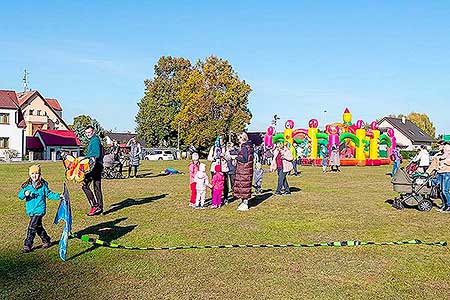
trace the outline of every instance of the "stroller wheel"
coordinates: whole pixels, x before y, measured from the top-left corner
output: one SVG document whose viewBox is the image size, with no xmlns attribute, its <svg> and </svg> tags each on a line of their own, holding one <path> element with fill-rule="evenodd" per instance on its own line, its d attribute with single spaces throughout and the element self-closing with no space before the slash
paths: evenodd
<svg viewBox="0 0 450 300">
<path fill-rule="evenodd" d="M 401 199 L 395 198 L 392 205 L 395 208 L 401 210 L 405 208 L 403 204 Z"/>
<path fill-rule="evenodd" d="M 418 206 L 418 210 L 421 211 L 430 211 L 432 208 L 432 202 L 430 200 L 426 199 L 419 201 Z"/>
</svg>

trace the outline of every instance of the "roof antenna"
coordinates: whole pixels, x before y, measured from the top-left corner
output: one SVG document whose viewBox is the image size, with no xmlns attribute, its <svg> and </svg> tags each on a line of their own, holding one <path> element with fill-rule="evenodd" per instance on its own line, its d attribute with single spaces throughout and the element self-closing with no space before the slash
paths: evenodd
<svg viewBox="0 0 450 300">
<path fill-rule="evenodd" d="M 28 84 L 28 76 L 29 74 L 25 68 L 24 72 L 23 81 L 23 88 L 24 92 L 25 92 L 29 91 Z"/>
</svg>

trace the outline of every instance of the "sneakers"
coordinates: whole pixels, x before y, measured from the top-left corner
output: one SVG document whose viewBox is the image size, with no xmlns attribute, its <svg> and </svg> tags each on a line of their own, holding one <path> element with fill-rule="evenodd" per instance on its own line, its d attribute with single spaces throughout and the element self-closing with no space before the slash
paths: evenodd
<svg viewBox="0 0 450 300">
<path fill-rule="evenodd" d="M 91 207 L 91 208 L 87 214 L 89 216 L 93 216 L 94 215 L 94 211 L 97 209 L 95 207 Z"/>
<path fill-rule="evenodd" d="M 103 213 L 103 209 L 98 207 L 92 207 L 88 213 L 87 215 L 89 216 L 93 216 L 102 214 Z"/>
<path fill-rule="evenodd" d="M 29 246 L 24 246 L 23 249 L 23 253 L 28 253 L 32 251 L 32 248 Z"/>
<path fill-rule="evenodd" d="M 47 242 L 43 244 L 42 247 L 44 249 L 46 249 L 50 247 L 51 246 L 51 242 Z"/>
<path fill-rule="evenodd" d="M 240 211 L 246 211 L 250 208 L 248 208 L 248 204 L 247 203 L 243 201 L 238 207 L 237 210 Z"/>
</svg>

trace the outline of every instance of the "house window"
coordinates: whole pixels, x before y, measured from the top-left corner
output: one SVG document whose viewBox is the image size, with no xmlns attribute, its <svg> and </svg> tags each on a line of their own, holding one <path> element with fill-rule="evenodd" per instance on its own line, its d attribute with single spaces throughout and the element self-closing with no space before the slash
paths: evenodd
<svg viewBox="0 0 450 300">
<path fill-rule="evenodd" d="M 7 113 L 0 113 L 0 124 L 9 124 L 9 114 Z"/>
<path fill-rule="evenodd" d="M 41 110 L 37 110 L 37 116 L 40 116 L 41 114 Z"/>
<path fill-rule="evenodd" d="M 9 138 L 5 137 L 0 137 L 0 148 L 5 149 L 5 148 L 9 148 Z"/>
<path fill-rule="evenodd" d="M 33 115 L 34 112 L 35 111 L 30 109 L 29 111 L 29 115 Z"/>
</svg>

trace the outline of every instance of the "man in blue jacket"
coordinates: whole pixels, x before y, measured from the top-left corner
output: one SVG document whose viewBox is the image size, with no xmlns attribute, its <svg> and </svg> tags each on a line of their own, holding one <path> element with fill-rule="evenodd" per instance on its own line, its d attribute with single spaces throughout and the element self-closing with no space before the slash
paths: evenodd
<svg viewBox="0 0 450 300">
<path fill-rule="evenodd" d="M 90 158 L 96 160 L 93 169 L 86 175 L 83 183 L 82 188 L 88 200 L 91 207 L 90 211 L 88 212 L 88 216 L 98 215 L 103 213 L 103 197 L 101 187 L 101 176 L 103 168 L 103 148 L 101 144 L 100 138 L 96 135 L 93 126 L 88 125 L 85 130 L 86 135 L 90 140 L 88 147 L 88 152 L 85 157 Z M 93 181 L 93 186 L 94 194 L 90 188 L 90 185 Z"/>
</svg>

